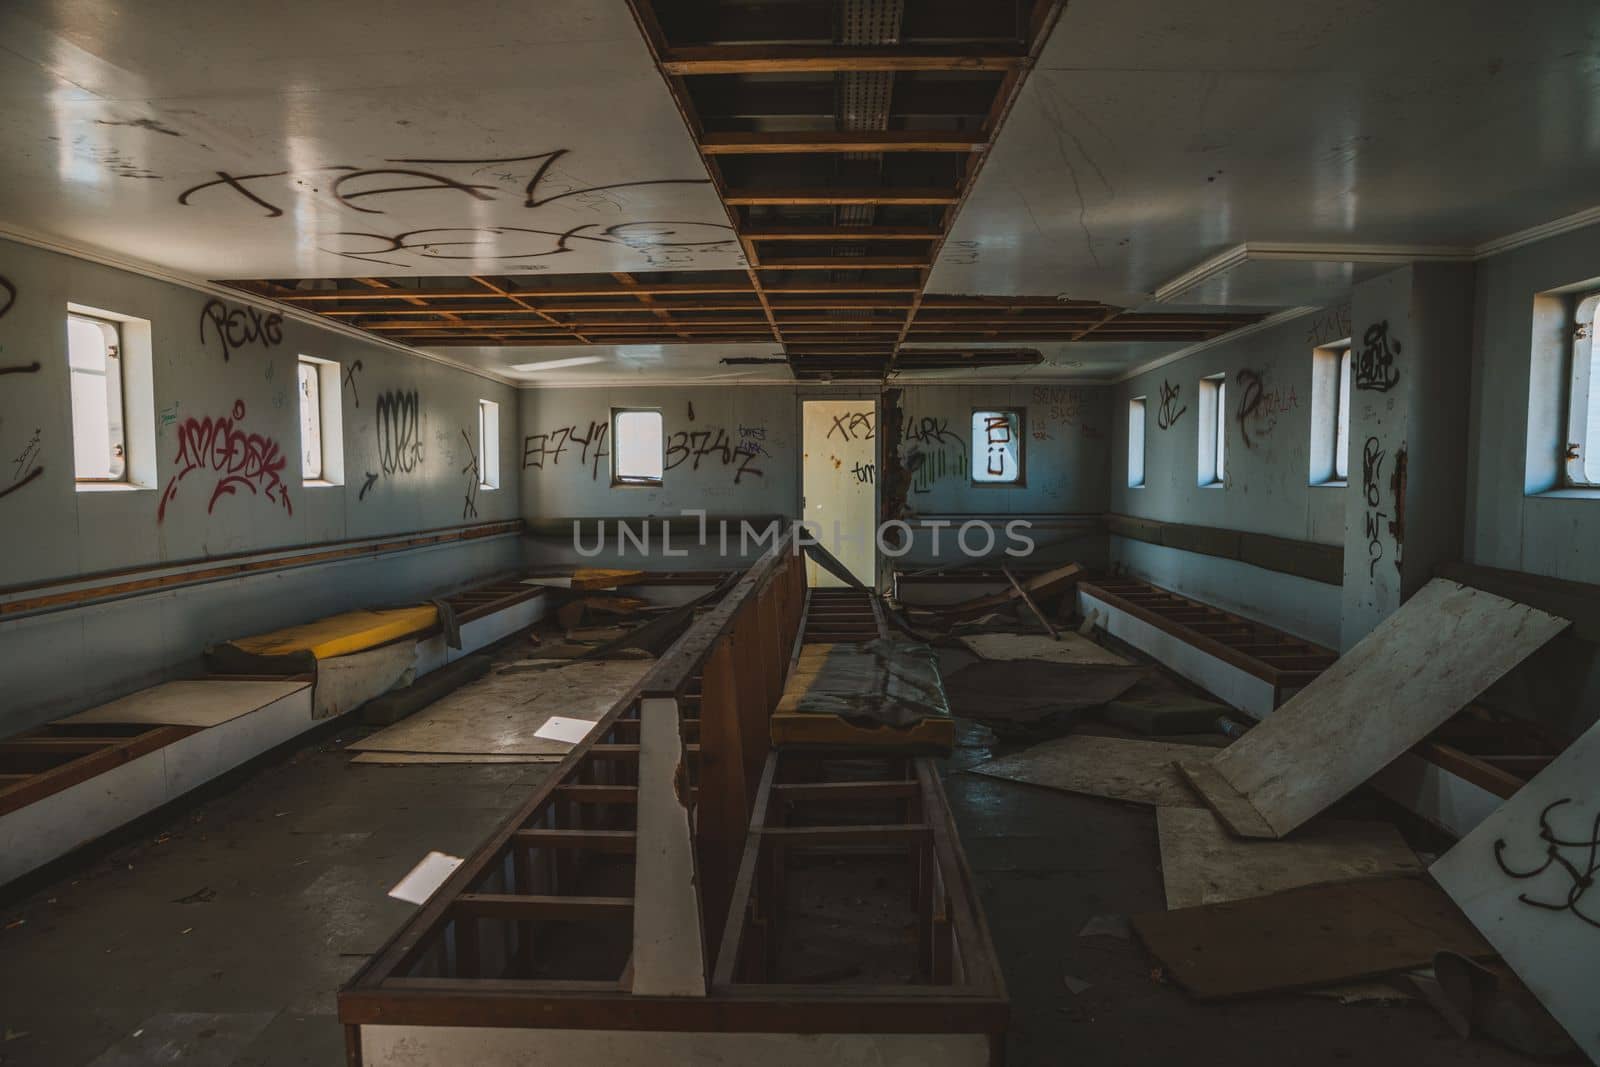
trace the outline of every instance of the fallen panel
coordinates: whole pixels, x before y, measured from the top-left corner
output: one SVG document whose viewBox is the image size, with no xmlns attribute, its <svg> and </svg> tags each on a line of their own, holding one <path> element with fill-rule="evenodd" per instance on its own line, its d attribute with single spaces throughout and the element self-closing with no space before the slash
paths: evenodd
<svg viewBox="0 0 1600 1067">
<path fill-rule="evenodd" d="M 115 724 L 138 723 L 203 727 L 214 726 L 261 709 L 308 686 L 304 681 L 233 680 L 216 679 L 167 682 L 57 721 L 57 725 Z"/>
<path fill-rule="evenodd" d="M 1208 764 L 1185 771 L 1233 832 L 1251 837 L 1282 837 L 1372 777 L 1567 626 L 1567 620 L 1447 580 L 1435 579 L 1260 725 Z M 1241 800 L 1260 817 L 1237 817 Z"/>
<path fill-rule="evenodd" d="M 535 733 L 554 715 L 597 721 L 653 667 L 650 661 L 625 660 L 573 663 L 549 670 L 494 674 L 462 688 L 404 720 L 348 747 L 353 751 L 518 755 L 564 755 L 572 748 L 569 742 L 540 738 Z"/>
<path fill-rule="evenodd" d="M 1195 758 L 1211 750 L 1200 746 L 1077 735 L 1039 745 L 1019 754 L 990 761 L 968 769 L 975 773 L 1054 789 L 1164 807 L 1202 807 L 1202 802 L 1185 784 L 1173 766 L 1176 761 Z"/>
<path fill-rule="evenodd" d="M 1131 922 L 1149 950 L 1164 964 L 1168 975 L 1199 999 L 1214 999 L 1328 985 L 1430 966 L 1437 951 L 1452 951 L 1477 959 L 1495 954 L 1438 887 L 1422 878 L 1392 878 L 1295 889 L 1268 896 L 1134 916 Z"/>
<path fill-rule="evenodd" d="M 1079 714 L 1123 695 L 1151 673 L 1152 667 L 1054 663 L 1031 660 L 981 660 L 952 673 L 944 682 L 952 713 L 984 722 L 998 733 L 1029 739 L 1065 733 Z"/>
<path fill-rule="evenodd" d="M 366 651 L 317 661 L 313 708 L 313 718 L 323 719 L 347 713 L 400 686 L 408 685 L 415 678 L 416 642 L 403 640 Z"/>
<path fill-rule="evenodd" d="M 426 765 L 546 763 L 558 763 L 564 758 L 564 754 L 519 754 L 505 755 L 487 754 L 386 752 L 376 751 L 372 752 L 359 752 L 351 758 L 351 763 L 394 766 L 411 765 Z"/>
<path fill-rule="evenodd" d="M 1589 1057 L 1600 1063 L 1600 1016 L 1595 1009 L 1596 990 L 1600 988 L 1600 894 L 1594 887 L 1600 864 L 1600 729 L 1596 725 L 1433 865 L 1429 871 Z"/>
<path fill-rule="evenodd" d="M 1307 827 L 1305 832 L 1288 841 L 1244 841 L 1230 835 L 1211 811 L 1192 808 L 1159 808 L 1157 814 L 1162 872 L 1169 910 L 1257 897 L 1304 886 L 1422 873 L 1422 865 L 1394 827 L 1388 823 L 1323 821 Z"/>
<path fill-rule="evenodd" d="M 1066 630 L 1056 639 L 1037 634 L 983 633 L 964 636 L 959 639 L 973 654 L 985 659 L 998 660 L 1033 659 L 1059 663 L 1127 665 L 1130 661 L 1078 634 Z"/>
</svg>

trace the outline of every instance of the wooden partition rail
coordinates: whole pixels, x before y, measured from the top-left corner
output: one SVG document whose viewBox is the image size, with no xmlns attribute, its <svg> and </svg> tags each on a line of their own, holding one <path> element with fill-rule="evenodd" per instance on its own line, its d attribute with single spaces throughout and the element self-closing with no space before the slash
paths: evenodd
<svg viewBox="0 0 1600 1067">
<path fill-rule="evenodd" d="M 782 945 L 774 945 L 767 970 L 730 970 L 786 883 L 770 881 L 775 856 L 806 858 L 826 849 L 883 853 L 877 837 L 849 824 L 807 827 L 801 820 L 814 802 L 834 806 L 853 792 L 831 788 L 838 765 L 827 753 L 773 753 L 767 725 L 802 641 L 808 597 L 803 563 L 789 535 L 753 565 L 718 604 L 705 612 L 538 789 L 351 980 L 338 996 L 352 1064 L 514 1062 L 535 1050 L 581 1058 L 610 1050 L 669 1057 L 686 1043 L 733 1062 L 756 1054 L 740 1035 L 754 1035 L 773 1067 L 814 1057 L 817 1048 L 794 1035 L 828 1034 L 877 1058 L 909 1054 L 920 1063 L 995 1063 L 1006 1019 L 1003 985 L 932 763 L 907 757 L 866 757 L 886 779 L 859 787 L 863 803 L 888 799 L 899 823 L 882 831 L 892 869 L 910 873 L 920 934 L 908 982 L 794 982 Z M 758 897 L 751 871 L 770 873 Z"/>
</svg>

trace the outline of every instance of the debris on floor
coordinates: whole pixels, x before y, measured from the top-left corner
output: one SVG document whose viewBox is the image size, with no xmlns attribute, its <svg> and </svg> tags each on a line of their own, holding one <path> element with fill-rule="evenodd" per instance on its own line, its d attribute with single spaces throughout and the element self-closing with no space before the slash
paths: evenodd
<svg viewBox="0 0 1600 1067">
<path fill-rule="evenodd" d="M 1404 877 L 1307 887 L 1249 899 L 1134 915 L 1131 921 L 1140 938 L 1174 981 L 1200 1000 L 1309 988 L 1408 971 L 1430 965 L 1438 951 L 1454 951 L 1473 958 L 1492 957 L 1495 953 L 1441 890 L 1424 878 Z"/>
<path fill-rule="evenodd" d="M 1158 671 L 1152 671 L 1130 690 L 1105 705 L 1097 714 L 1101 720 L 1119 728 L 1147 735 L 1174 735 L 1218 732 L 1218 720 L 1233 710 L 1228 706 L 1195 694 Z"/>
<path fill-rule="evenodd" d="M 1082 735 L 1072 735 L 1029 748 L 1023 752 L 982 763 L 967 770 L 974 773 L 1033 785 L 1160 807 L 1202 807 L 1202 802 L 1188 787 L 1174 768 L 1175 761 L 1194 758 L 1211 750 L 1202 746 Z"/>
<path fill-rule="evenodd" d="M 1148 674 L 1148 667 L 1046 662 L 1039 660 L 979 660 L 952 673 L 944 682 L 952 713 L 983 722 L 1002 737 L 1035 740 L 1059 735 L 1067 731 L 1086 712 L 1124 694 Z"/>
<path fill-rule="evenodd" d="M 1422 867 L 1397 830 L 1389 823 L 1314 820 L 1288 840 L 1258 841 L 1232 837 L 1212 812 L 1200 808 L 1162 808 L 1156 811 L 1163 878 L 1169 910 L 1262 896 L 1297 887 L 1362 879 L 1422 874 Z"/>
<path fill-rule="evenodd" d="M 436 851 L 429 851 L 388 893 L 388 897 L 419 905 L 424 903 L 449 877 L 463 863 L 465 859 Z"/>
<path fill-rule="evenodd" d="M 1484 964 L 1453 952 L 1442 952 L 1436 956 L 1431 971 L 1414 972 L 1404 979 L 1416 989 L 1419 996 L 1436 1009 L 1459 1038 L 1480 1034 L 1526 1056 L 1544 1060 L 1568 1058 L 1579 1048 L 1528 988 L 1505 966 L 1494 963 Z"/>
<path fill-rule="evenodd" d="M 1091 640 L 1070 632 L 1060 634 L 1058 640 L 1035 634 L 981 632 L 958 637 L 959 643 L 979 658 L 1005 661 L 1029 659 L 1074 664 L 1130 665 L 1130 661 Z"/>
</svg>

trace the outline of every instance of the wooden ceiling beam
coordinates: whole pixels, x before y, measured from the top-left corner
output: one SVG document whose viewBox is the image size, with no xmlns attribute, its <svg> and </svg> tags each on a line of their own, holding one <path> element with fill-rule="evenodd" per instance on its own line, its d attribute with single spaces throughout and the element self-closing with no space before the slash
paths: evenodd
<svg viewBox="0 0 1600 1067">
<path fill-rule="evenodd" d="M 723 201 L 732 206 L 868 206 L 891 205 L 914 206 L 937 206 L 955 204 L 960 198 L 959 190 L 952 188 L 907 187 L 903 188 L 856 188 L 759 187 L 727 190 Z"/>
<path fill-rule="evenodd" d="M 879 225 L 863 226 L 792 226 L 755 224 L 741 231 L 740 236 L 745 239 L 759 241 L 877 241 L 881 240 L 904 241 L 929 241 L 941 238 L 944 232 L 936 227 Z"/>
<path fill-rule="evenodd" d="M 925 269 L 933 265 L 926 257 L 884 256 L 809 256 L 805 257 L 792 257 L 766 258 L 757 267 L 761 270 L 848 270 Z"/>
<path fill-rule="evenodd" d="M 662 57 L 661 68 L 669 76 L 686 76 L 767 73 L 792 73 L 960 71 L 1007 71 L 1025 64 L 1026 54 L 1016 47 L 986 45 L 977 49 L 968 45 L 941 46 L 863 47 L 805 45 L 771 45 L 749 46 L 714 45 L 668 49 Z"/>
<path fill-rule="evenodd" d="M 859 152 L 910 152 L 967 153 L 983 151 L 989 146 L 985 138 L 959 134 L 912 130 L 906 131 L 850 132 L 743 132 L 709 133 L 702 135 L 699 147 L 705 155 L 815 154 Z"/>
</svg>

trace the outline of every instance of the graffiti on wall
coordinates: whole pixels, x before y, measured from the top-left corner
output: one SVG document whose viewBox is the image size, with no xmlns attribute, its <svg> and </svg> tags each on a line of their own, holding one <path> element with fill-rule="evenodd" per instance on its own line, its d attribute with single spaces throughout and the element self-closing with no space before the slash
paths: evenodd
<svg viewBox="0 0 1600 1067">
<path fill-rule="evenodd" d="M 228 362 L 233 351 L 251 344 L 258 344 L 264 348 L 274 348 L 282 342 L 282 316 L 275 312 L 265 312 L 252 306 L 230 307 L 219 299 L 212 298 L 201 309 L 199 325 L 200 340 L 202 345 L 207 343 L 208 328 L 221 344 L 224 360 Z"/>
<path fill-rule="evenodd" d="M 241 488 L 282 506 L 287 513 L 292 514 L 292 504 L 282 475 L 287 465 L 287 456 L 277 442 L 263 435 L 247 432 L 240 426 L 247 411 L 242 400 L 236 400 L 229 416 L 185 419 L 177 428 L 178 451 L 175 461 L 179 468 L 169 481 L 158 507 L 158 522 L 163 521 L 168 504 L 176 497 L 180 484 L 197 470 L 219 474 L 208 502 L 207 513 L 211 513 L 220 498 L 236 494 Z"/>
<path fill-rule="evenodd" d="M 1157 424 L 1160 429 L 1167 430 L 1177 423 L 1187 409 L 1185 405 L 1179 405 L 1181 387 L 1163 379 L 1160 394 L 1160 403 L 1157 416 Z"/>
<path fill-rule="evenodd" d="M 1380 510 L 1382 469 L 1387 454 L 1376 436 L 1367 438 L 1363 449 L 1362 472 L 1362 484 L 1364 504 L 1364 532 L 1367 542 L 1369 569 L 1369 580 L 1375 577 L 1377 565 L 1385 555 L 1380 532 L 1388 515 Z"/>
<path fill-rule="evenodd" d="M 692 431 L 680 430 L 668 435 L 664 452 L 664 471 L 670 471 L 688 462 L 691 470 L 700 470 L 703 461 L 713 467 L 733 468 L 733 485 L 739 485 L 745 476 L 764 477 L 764 471 L 753 466 L 758 454 L 736 448 L 733 439 L 722 427 L 709 427 Z"/>
<path fill-rule="evenodd" d="M 605 443 L 609 427 L 605 422 L 589 421 L 581 434 L 576 423 L 549 431 L 527 435 L 524 440 L 522 468 L 542 470 L 559 467 L 563 457 L 576 450 L 579 463 L 590 470 L 591 480 L 598 480 L 601 461 L 609 456 Z"/>
<path fill-rule="evenodd" d="M 1 499 L 29 484 L 44 474 L 44 469 L 39 460 L 42 452 L 41 431 L 36 428 L 21 452 L 13 459 L 10 482 L 0 492 Z"/>
<path fill-rule="evenodd" d="M 419 395 L 415 390 L 405 391 L 385 391 L 378 396 L 376 403 L 376 429 L 380 467 L 383 474 L 390 477 L 413 473 L 423 462 L 423 452 Z"/>
<path fill-rule="evenodd" d="M 1264 373 L 1249 369 L 1242 369 L 1236 373 L 1235 380 L 1240 387 L 1240 402 L 1236 415 L 1244 445 L 1248 448 L 1254 448 L 1253 430 L 1257 439 L 1268 435 L 1275 428 L 1279 416 L 1298 408 L 1298 397 L 1292 385 L 1286 389 L 1267 386 Z"/>
<path fill-rule="evenodd" d="M 460 471 L 468 477 L 462 519 L 476 518 L 478 514 L 476 500 L 482 481 L 478 456 L 470 436 L 464 428 L 461 432 L 468 451 L 469 461 Z"/>
<path fill-rule="evenodd" d="M 837 438 L 843 441 L 873 440 L 875 431 L 873 410 L 846 412 L 835 416 L 825 436 L 829 441 Z"/>
<path fill-rule="evenodd" d="M 1343 340 L 1351 336 L 1351 307 L 1347 302 L 1317 313 L 1312 319 L 1307 332 L 1306 343 L 1315 346 L 1326 345 L 1332 342 Z"/>
<path fill-rule="evenodd" d="M 3 276 L 0 276 L 0 318 L 4 318 L 14 305 L 17 299 L 17 290 L 10 281 Z M 0 375 L 38 373 L 42 365 L 36 360 L 26 364 L 0 365 Z"/>
<path fill-rule="evenodd" d="M 952 431 L 947 418 L 926 416 L 918 417 L 906 416 L 904 420 L 903 441 L 907 444 L 904 467 L 912 476 L 912 492 L 922 494 L 930 492 L 934 484 L 948 476 L 966 480 L 970 474 L 968 444 L 962 434 Z"/>
<path fill-rule="evenodd" d="M 695 471 L 720 467 L 731 469 L 733 485 L 742 485 L 746 478 L 763 478 L 764 470 L 754 465 L 759 457 L 772 455 L 764 446 L 768 430 L 763 426 L 738 426 L 733 434 L 721 426 L 703 425 L 698 429 L 673 431 L 665 435 L 663 446 L 663 473 L 688 465 L 689 469 Z M 591 421 L 581 427 L 576 423 L 525 436 L 522 469 L 549 470 L 559 469 L 563 458 L 572 455 L 595 482 L 601 478 L 602 461 L 610 456 L 607 441 L 609 426 L 605 422 Z"/>
<path fill-rule="evenodd" d="M 1400 380 L 1400 373 L 1394 362 L 1402 350 L 1401 341 L 1391 338 L 1389 322 L 1385 320 L 1368 327 L 1363 333 L 1362 346 L 1356 354 L 1354 362 L 1354 387 L 1358 390 L 1386 392 L 1393 388 Z"/>
<path fill-rule="evenodd" d="M 359 393 L 356 380 L 356 374 L 363 369 L 363 363 L 361 359 L 356 359 L 346 370 L 342 379 L 342 385 L 349 388 L 352 392 L 354 407 L 360 408 Z"/>
</svg>

